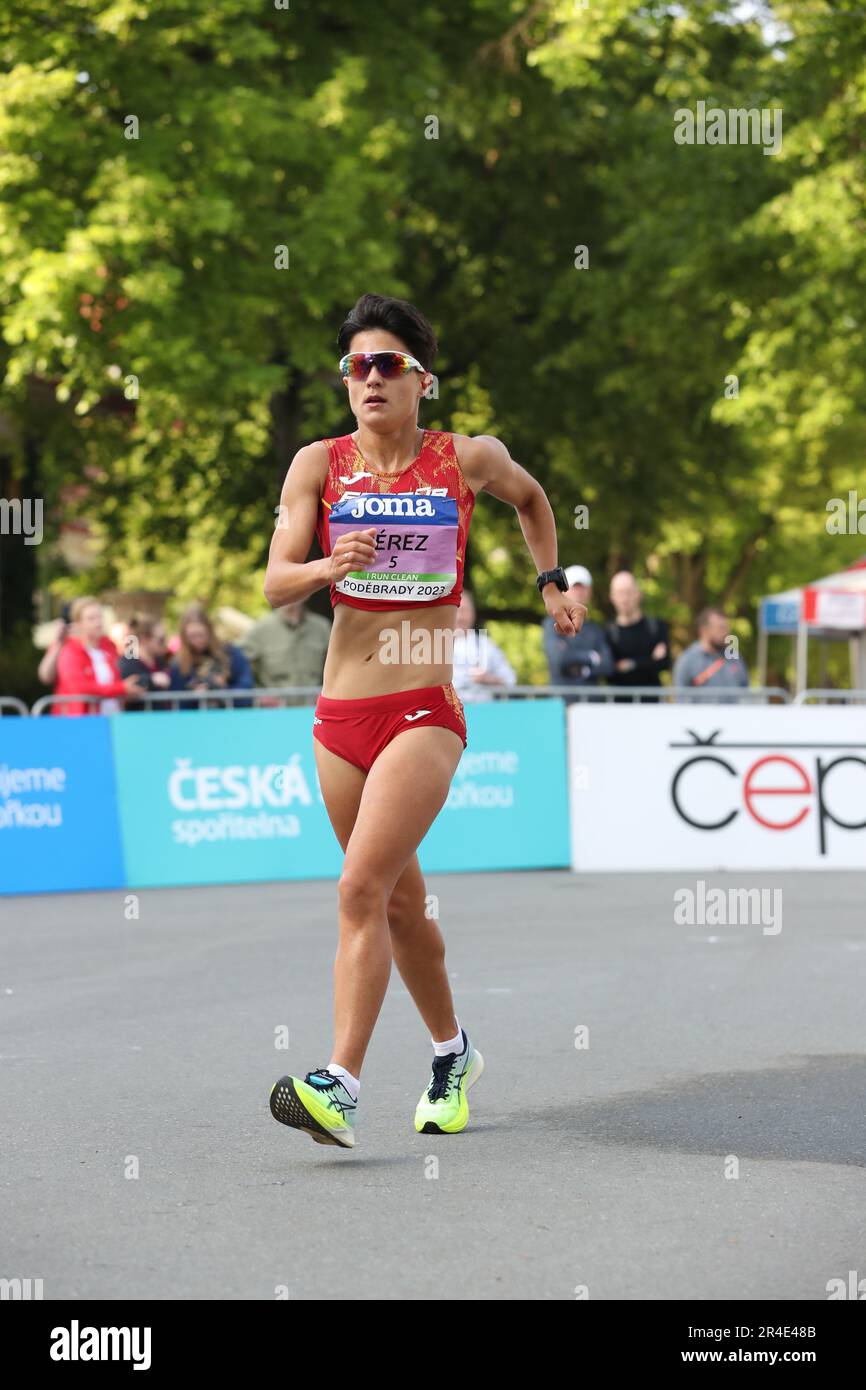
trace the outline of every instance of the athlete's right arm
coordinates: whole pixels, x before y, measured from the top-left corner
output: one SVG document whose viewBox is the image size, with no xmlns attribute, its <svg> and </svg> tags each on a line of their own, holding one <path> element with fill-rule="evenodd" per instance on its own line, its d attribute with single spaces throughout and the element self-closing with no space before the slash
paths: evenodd
<svg viewBox="0 0 866 1390">
<path fill-rule="evenodd" d="M 371 532 L 354 532 L 342 537 L 330 556 L 310 561 L 306 560 L 315 533 L 317 516 L 328 467 L 328 451 L 325 442 L 318 441 L 300 449 L 292 460 L 282 490 L 275 529 L 272 537 L 263 592 L 272 609 L 307 599 L 314 592 L 340 579 L 363 560 L 372 560 L 376 552 L 370 538 Z"/>
</svg>

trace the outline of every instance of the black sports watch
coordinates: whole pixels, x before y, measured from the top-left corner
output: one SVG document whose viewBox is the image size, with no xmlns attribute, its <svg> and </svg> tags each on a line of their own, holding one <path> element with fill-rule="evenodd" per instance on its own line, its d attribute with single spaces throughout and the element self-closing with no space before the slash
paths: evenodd
<svg viewBox="0 0 866 1390">
<path fill-rule="evenodd" d="M 555 569 L 543 572 L 537 576 L 536 583 L 539 593 L 541 593 L 545 585 L 553 581 L 561 591 L 567 591 L 569 586 L 564 569 L 560 566 Z"/>
</svg>

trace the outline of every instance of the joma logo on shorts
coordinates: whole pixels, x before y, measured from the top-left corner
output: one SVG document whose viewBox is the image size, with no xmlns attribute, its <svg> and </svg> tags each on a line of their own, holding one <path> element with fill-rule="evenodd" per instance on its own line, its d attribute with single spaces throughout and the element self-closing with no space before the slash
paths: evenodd
<svg viewBox="0 0 866 1390">
<path fill-rule="evenodd" d="M 366 516 L 390 516 L 431 517 L 435 516 L 435 510 L 432 504 L 427 498 L 382 494 L 365 494 L 358 498 L 349 510 L 349 515 L 355 518 Z"/>
</svg>

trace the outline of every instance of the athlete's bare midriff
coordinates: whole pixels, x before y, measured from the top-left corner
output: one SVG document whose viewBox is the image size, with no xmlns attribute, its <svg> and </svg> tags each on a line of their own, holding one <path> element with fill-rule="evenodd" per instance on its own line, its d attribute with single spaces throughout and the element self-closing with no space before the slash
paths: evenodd
<svg viewBox="0 0 866 1390">
<path fill-rule="evenodd" d="M 323 676 L 323 696 L 336 699 L 355 699 L 449 683 L 453 674 L 453 634 L 455 629 L 457 605 L 453 604 L 385 610 L 380 613 L 337 602 L 334 609 L 333 622 Z"/>
</svg>

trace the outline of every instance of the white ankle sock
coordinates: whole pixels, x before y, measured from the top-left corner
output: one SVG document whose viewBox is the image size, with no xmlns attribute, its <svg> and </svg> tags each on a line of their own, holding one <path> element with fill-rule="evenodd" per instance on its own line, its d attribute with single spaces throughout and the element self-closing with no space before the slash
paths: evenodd
<svg viewBox="0 0 866 1390">
<path fill-rule="evenodd" d="M 338 1064 L 331 1062 L 326 1069 L 330 1074 L 339 1077 L 348 1092 L 354 1101 L 357 1102 L 360 1088 L 360 1080 L 356 1078 L 344 1068 Z"/>
<path fill-rule="evenodd" d="M 431 1038 L 436 1056 L 443 1056 L 453 1053 L 458 1053 L 462 1052 L 463 1046 L 462 1030 L 455 1015 L 455 1020 L 458 1026 L 458 1030 L 455 1037 L 447 1041 L 439 1042 Z"/>
</svg>

